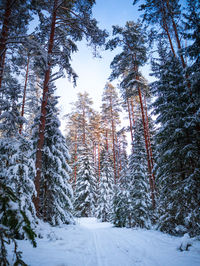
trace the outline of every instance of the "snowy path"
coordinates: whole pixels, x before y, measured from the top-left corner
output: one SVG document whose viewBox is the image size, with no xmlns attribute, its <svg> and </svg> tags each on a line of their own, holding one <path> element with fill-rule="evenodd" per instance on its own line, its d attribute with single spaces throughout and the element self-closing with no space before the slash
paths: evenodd
<svg viewBox="0 0 200 266">
<path fill-rule="evenodd" d="M 114 228 L 110 223 L 99 223 L 93 218 L 84 218 L 79 219 L 76 226 L 68 226 L 60 228 L 51 228 L 43 224 L 42 233 L 49 236 L 37 241 L 38 245 L 36 249 L 32 248 L 27 241 L 19 241 L 19 247 L 23 252 L 23 259 L 31 266 L 200 266 L 200 243 L 194 243 L 189 252 L 181 252 L 177 250 L 180 242 L 180 238 L 172 237 L 155 231 L 137 230 L 122 228 Z"/>
</svg>

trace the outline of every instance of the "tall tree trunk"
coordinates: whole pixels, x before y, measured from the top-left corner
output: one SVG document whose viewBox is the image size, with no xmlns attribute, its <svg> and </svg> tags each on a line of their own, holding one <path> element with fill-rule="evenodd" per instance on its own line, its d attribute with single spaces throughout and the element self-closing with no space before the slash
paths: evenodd
<svg viewBox="0 0 200 266">
<path fill-rule="evenodd" d="M 44 143 L 45 128 L 46 118 L 46 109 L 48 98 L 49 84 L 51 69 L 51 56 L 53 48 L 54 42 L 55 28 L 56 18 L 56 14 L 57 10 L 58 0 L 54 0 L 54 5 L 52 14 L 52 18 L 50 35 L 48 47 L 48 62 L 47 69 L 46 69 L 44 82 L 43 89 L 43 95 L 41 109 L 41 113 L 39 129 L 38 140 L 36 156 L 36 169 L 35 186 L 37 194 L 37 195 L 34 199 L 35 209 L 36 207 L 36 211 L 38 218 L 40 215 L 39 210 L 40 200 L 39 196 L 40 190 L 40 183 L 42 168 L 42 151 Z"/>
<path fill-rule="evenodd" d="M 131 98 L 131 109 L 133 124 L 134 127 L 135 125 L 135 121 L 134 108 L 133 99 L 133 95 Z"/>
<path fill-rule="evenodd" d="M 149 151 L 149 152 L 151 164 L 152 174 L 153 189 L 155 190 L 155 177 L 153 172 L 154 164 L 153 151 L 152 153 L 151 140 L 149 126 L 149 121 L 148 117 L 147 108 L 146 97 L 144 96 L 145 111 L 146 121 L 147 138 L 148 139 Z"/>
<path fill-rule="evenodd" d="M 107 153 L 108 151 L 108 129 L 106 129 L 106 143 Z"/>
<path fill-rule="evenodd" d="M 127 100 L 128 111 L 129 117 L 130 130 L 131 136 L 131 140 L 133 144 L 133 135 L 132 122 L 131 115 L 130 106 L 129 97 Z"/>
<path fill-rule="evenodd" d="M 86 122 L 85 115 L 85 107 L 83 107 L 83 144 L 85 144 L 86 136 L 86 132 L 85 127 L 86 125 L 85 120 Z"/>
<path fill-rule="evenodd" d="M 168 39 L 170 44 L 171 50 L 174 56 L 176 57 L 176 55 L 173 45 L 169 30 L 169 28 L 167 24 L 166 17 L 166 10 L 163 3 L 163 0 L 161 0 L 162 7 L 163 21 L 163 27 L 166 32 Z"/>
<path fill-rule="evenodd" d="M 2 83 L 3 73 L 5 61 L 6 45 L 6 44 L 8 37 L 9 23 L 9 19 L 11 14 L 11 10 L 12 0 L 7 0 L 6 2 L 6 6 L 5 10 L 3 23 L 2 30 L 0 36 L 1 36 L 0 39 L 0 89 L 2 85 Z"/>
<path fill-rule="evenodd" d="M 100 141 L 98 136 L 98 181 L 100 184 L 100 176 L 101 172 L 100 167 L 101 166 L 100 163 Z"/>
<path fill-rule="evenodd" d="M 74 187 L 76 187 L 77 172 L 77 132 L 75 132 L 75 152 L 74 161 L 75 165 L 74 166 Z"/>
<path fill-rule="evenodd" d="M 117 159 L 116 157 L 117 165 L 117 177 L 119 180 L 120 174 L 120 148 L 118 138 L 116 134 L 116 139 L 117 153 L 116 155 Z"/>
<path fill-rule="evenodd" d="M 115 145 L 115 132 L 114 119 L 113 114 L 112 103 L 112 99 L 110 95 L 110 105 L 111 111 L 112 127 L 112 140 L 113 144 L 112 142 L 113 146 L 113 155 L 114 171 L 114 181 L 116 185 L 116 160 Z"/>
<path fill-rule="evenodd" d="M 174 29 L 175 36 L 177 44 L 178 49 L 180 50 L 181 48 L 181 44 L 180 39 L 178 33 L 177 27 L 172 14 L 170 8 L 169 4 L 169 0 L 167 0 L 166 3 L 167 3 L 167 7 L 171 17 L 173 29 Z M 183 68 L 186 68 L 186 64 L 183 56 L 182 53 L 180 56 Z"/>
<path fill-rule="evenodd" d="M 24 115 L 24 111 L 26 98 L 26 94 L 27 86 L 28 78 L 29 68 L 30 56 L 28 55 L 27 63 L 26 72 L 25 82 L 24 86 L 23 99 L 22 104 L 21 117 L 25 116 Z M 19 134 L 20 132 L 20 134 L 22 133 L 23 125 L 24 124 L 20 124 Z"/>
<path fill-rule="evenodd" d="M 149 152 L 149 148 L 147 134 L 145 119 L 144 109 L 143 104 L 142 98 L 141 91 L 138 85 L 138 91 L 140 102 L 142 117 L 143 126 L 144 132 L 145 144 L 147 156 L 148 167 L 149 173 L 149 180 L 151 191 L 152 205 L 154 209 L 155 207 L 155 202 L 154 189 L 152 173 L 151 161 Z"/>
</svg>

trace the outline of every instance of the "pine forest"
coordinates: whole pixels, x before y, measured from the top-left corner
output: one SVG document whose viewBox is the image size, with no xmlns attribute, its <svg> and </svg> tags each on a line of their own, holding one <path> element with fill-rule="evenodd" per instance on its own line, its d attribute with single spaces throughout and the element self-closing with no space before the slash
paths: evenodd
<svg viewBox="0 0 200 266">
<path fill-rule="evenodd" d="M 132 19 L 121 25 L 112 25 L 112 31 L 102 27 L 93 15 L 93 8 L 101 0 L 26 0 L 0 0 L 0 266 L 15 265 L 30 265 L 23 257 L 20 241 L 29 242 L 36 251 L 40 248 L 37 243 L 45 234 L 41 228 L 48 224 L 49 228 L 75 228 L 79 220 L 94 217 L 100 223 L 108 223 L 117 228 L 122 228 L 161 232 L 165 234 L 187 240 L 179 246 L 179 250 L 189 250 L 193 239 L 200 241 L 200 2 L 196 0 L 130 0 L 128 4 L 133 13 Z M 73 58 L 83 40 L 93 52 L 93 57 L 99 57 L 103 51 L 112 55 L 111 61 L 107 61 L 111 71 L 102 87 L 100 108 L 95 107 L 93 100 L 86 88 L 76 94 L 76 100 L 71 100 L 70 111 L 61 116 L 60 111 L 58 89 L 58 80 L 65 78 L 72 82 L 75 92 L 79 74 L 73 65 Z M 122 265 L 147 265 L 152 266 L 165 264 L 95 264 L 49 264 L 36 265 Z M 148 81 L 143 71 L 148 64 L 152 81 Z M 70 100 L 70 93 L 66 86 L 64 94 Z M 139 10 L 139 17 L 134 16 L 134 10 Z M 175 264 L 179 266 L 190 264 Z"/>
</svg>

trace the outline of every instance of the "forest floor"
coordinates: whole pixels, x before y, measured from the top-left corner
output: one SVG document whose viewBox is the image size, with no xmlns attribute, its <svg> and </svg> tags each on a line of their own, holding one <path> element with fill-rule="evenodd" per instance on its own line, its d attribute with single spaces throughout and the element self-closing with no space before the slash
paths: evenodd
<svg viewBox="0 0 200 266">
<path fill-rule="evenodd" d="M 37 248 L 33 248 L 29 242 L 24 240 L 18 240 L 19 248 L 23 253 L 23 258 L 26 263 L 31 266 L 200 266 L 200 241 L 193 241 L 189 251 L 182 251 L 178 250 L 182 242 L 182 238 L 170 236 L 153 230 L 130 229 L 124 228 L 115 228 L 109 223 L 100 223 L 94 218 L 79 218 L 76 225 L 57 227 L 51 227 L 47 224 L 41 224 L 40 232 L 43 238 L 37 238 Z"/>
</svg>

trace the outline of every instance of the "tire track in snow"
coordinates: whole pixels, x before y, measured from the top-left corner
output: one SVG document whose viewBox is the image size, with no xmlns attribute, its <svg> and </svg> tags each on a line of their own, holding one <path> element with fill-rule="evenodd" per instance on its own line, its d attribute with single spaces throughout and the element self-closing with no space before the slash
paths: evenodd
<svg viewBox="0 0 200 266">
<path fill-rule="evenodd" d="M 93 238 L 96 254 L 97 262 L 97 266 L 108 266 L 104 264 L 102 264 L 102 260 L 100 252 L 100 248 L 99 244 L 97 240 L 97 236 L 95 230 L 91 233 L 93 233 Z"/>
</svg>

